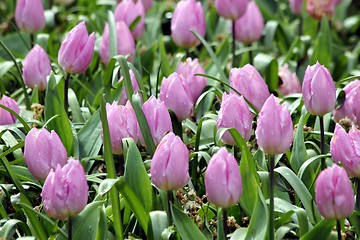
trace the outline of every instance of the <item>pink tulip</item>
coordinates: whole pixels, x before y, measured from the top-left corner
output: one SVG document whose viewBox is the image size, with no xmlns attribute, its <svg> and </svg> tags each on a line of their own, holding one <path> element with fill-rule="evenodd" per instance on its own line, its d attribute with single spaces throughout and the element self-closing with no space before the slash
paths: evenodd
<svg viewBox="0 0 360 240">
<path fill-rule="evenodd" d="M 288 67 L 288 64 L 283 65 L 285 66 L 279 67 L 278 73 L 279 77 L 282 82 L 279 87 L 279 92 L 280 92 L 285 96 L 294 93 L 300 93 L 301 91 L 301 85 L 299 80 L 295 73 L 291 71 Z"/>
<path fill-rule="evenodd" d="M 51 169 L 55 169 L 58 165 L 63 166 L 67 163 L 68 158 L 66 150 L 62 142 L 56 132 L 52 130 L 51 133 L 46 129 L 42 129 L 32 128 L 28 133 L 25 139 L 24 155 L 25 161 L 30 171 L 35 178 L 39 180 L 45 180 L 49 173 Z"/>
<path fill-rule="evenodd" d="M 171 109 L 177 117 L 179 121 L 185 120 L 186 118 L 190 117 L 193 110 L 194 103 L 193 98 L 190 91 L 190 87 L 188 86 L 184 77 L 180 75 L 175 72 L 171 74 L 168 78 L 163 78 L 161 85 L 160 92 L 160 100 L 164 102 L 167 108 Z"/>
<path fill-rule="evenodd" d="M 73 28 L 67 35 L 61 45 L 59 50 L 58 57 L 58 61 L 60 65 L 66 72 L 71 73 L 84 73 L 90 64 L 93 56 L 94 48 L 94 32 L 89 37 L 86 27 L 85 22 L 81 22 Z"/>
<path fill-rule="evenodd" d="M 158 188 L 166 191 L 173 190 L 180 188 L 189 182 L 190 179 L 188 171 L 189 167 L 189 151 L 186 146 L 179 137 L 171 132 L 165 135 L 157 147 L 152 159 L 150 171 L 151 175 L 152 181 Z"/>
<path fill-rule="evenodd" d="M 0 125 L 7 125 L 12 124 L 16 122 L 16 117 L 6 110 L 0 107 Z M 9 97 L 4 95 L 0 100 L 0 104 L 5 106 L 9 108 L 15 112 L 15 113 L 19 114 L 20 110 L 18 105 L 16 101 Z"/>
<path fill-rule="evenodd" d="M 200 2 L 196 2 L 196 0 L 182 0 L 178 2 L 171 20 L 171 36 L 176 45 L 187 48 L 197 46 L 200 42 L 197 38 L 191 31 L 194 31 L 204 38 L 206 31 L 206 25 L 205 18 L 202 6 Z"/>
<path fill-rule="evenodd" d="M 238 19 L 245 14 L 248 3 L 248 0 L 215 0 L 215 6 L 219 15 L 227 19 L 235 20 Z"/>
<path fill-rule="evenodd" d="M 244 43 L 247 44 L 257 41 L 261 38 L 264 28 L 264 20 L 262 14 L 255 1 L 251 1 L 248 5 L 245 14 L 243 15 L 235 21 L 235 36 L 236 40 Z"/>
<path fill-rule="evenodd" d="M 56 169 L 51 171 L 45 181 L 41 194 L 45 211 L 51 217 L 61 220 L 65 220 L 69 217 L 74 217 L 84 209 L 87 203 L 88 195 L 88 187 L 84 169 L 79 161 L 72 158 L 70 158 L 67 164 L 62 167 L 59 164 Z"/>
<path fill-rule="evenodd" d="M 336 90 L 335 85 L 331 76 L 328 70 L 317 62 L 314 66 L 308 66 L 305 72 L 304 79 L 302 86 L 303 101 L 308 112 L 314 115 L 322 116 L 334 110 L 336 102 Z"/>
<path fill-rule="evenodd" d="M 41 31 L 45 26 L 45 18 L 43 5 L 41 0 L 17 0 L 15 12 L 15 19 L 16 23 L 20 30 L 31 33 L 33 33 Z"/>
<path fill-rule="evenodd" d="M 206 74 L 205 70 L 202 68 L 197 59 L 192 60 L 191 58 L 187 58 L 185 62 L 180 62 L 177 68 L 176 72 L 184 77 L 186 83 L 190 88 L 190 92 L 192 96 L 193 102 L 195 103 L 201 94 L 207 83 L 207 77 L 195 76 L 195 74 Z"/>
<path fill-rule="evenodd" d="M 133 0 L 122 0 L 118 5 L 114 13 L 116 22 L 122 21 L 129 27 L 138 17 L 142 18 L 140 20 L 135 27 L 132 32 L 134 39 L 139 39 L 145 30 L 145 12 L 144 7 L 141 0 L 138 0 L 136 4 Z"/>
<path fill-rule="evenodd" d="M 248 64 L 241 68 L 235 68 L 231 69 L 229 78 L 230 82 L 230 85 L 234 88 L 240 93 L 258 109 L 256 110 L 260 110 L 266 100 L 270 95 L 268 88 L 264 80 L 256 69 L 252 65 Z M 232 89 L 230 92 L 234 92 Z"/>
<path fill-rule="evenodd" d="M 289 0 L 290 8 L 293 13 L 297 15 L 301 15 L 303 5 L 303 1 L 305 0 Z"/>
<path fill-rule="evenodd" d="M 360 123 L 360 111 L 359 107 L 358 102 L 360 98 L 360 80 L 355 80 L 346 85 L 343 89 L 346 95 L 345 96 L 345 100 L 342 106 L 339 108 L 333 111 L 333 116 L 336 122 L 338 122 L 342 119 L 346 117 L 354 121 L 358 124 Z"/>
<path fill-rule="evenodd" d="M 135 53 L 135 42 L 131 33 L 129 29 L 125 23 L 121 21 L 116 23 L 117 45 L 117 53 L 120 55 L 130 55 L 128 59 L 129 61 L 133 61 Z M 106 24 L 102 37 L 100 44 L 100 51 L 99 49 L 101 60 L 104 64 L 108 64 L 110 60 L 110 53 L 109 40 L 110 32 L 108 24 Z"/>
<path fill-rule="evenodd" d="M 225 147 L 222 147 L 219 151 L 212 156 L 209 163 L 205 173 L 205 182 L 206 194 L 209 201 L 222 208 L 228 208 L 233 206 L 238 203 L 242 194 L 242 181 L 238 164 L 232 154 L 227 151 Z"/>
<path fill-rule="evenodd" d="M 149 9 L 150 9 L 153 3 L 153 0 L 142 0 L 142 3 L 144 7 L 146 13 Z M 118 3 L 122 2 L 124 0 L 117 0 Z M 139 1 L 141 0 L 136 0 Z"/>
<path fill-rule="evenodd" d="M 223 95 L 221 104 L 216 123 L 218 129 L 221 128 L 235 128 L 240 134 L 246 142 L 250 139 L 252 132 L 252 124 L 253 114 L 250 112 L 249 107 L 243 97 L 233 93 L 228 94 L 224 93 Z M 227 144 L 234 145 L 236 144 L 235 141 L 229 132 L 225 132 L 222 138 L 223 142 Z"/>
<path fill-rule="evenodd" d="M 324 218 L 338 220 L 347 217 L 351 215 L 354 209 L 354 194 L 351 183 L 345 170 L 335 164 L 333 166 L 322 171 L 319 175 L 317 179 L 315 188 L 316 202 L 318 208 L 320 213 Z"/>
<path fill-rule="evenodd" d="M 336 9 L 336 4 L 337 6 L 338 1 L 334 0 L 307 0 L 306 11 L 307 9 L 308 14 L 314 18 L 321 20 L 322 16 L 325 15 L 330 19 L 334 13 Z"/>
<path fill-rule="evenodd" d="M 39 45 L 35 45 L 31 51 L 28 54 L 24 60 L 23 65 L 23 76 L 25 84 L 29 87 L 33 89 L 37 85 L 39 91 L 44 91 L 47 87 L 47 81 L 46 77 L 50 74 L 51 70 L 51 63 L 47 54 Z"/>
<path fill-rule="evenodd" d="M 266 101 L 259 114 L 258 118 L 257 127 L 255 133 L 258 145 L 264 152 L 270 155 L 281 154 L 286 152 L 290 147 L 292 143 L 293 135 L 293 125 L 290 114 L 288 110 L 285 106 L 280 106 L 279 99 L 271 95 Z"/>
<path fill-rule="evenodd" d="M 129 72 L 132 85 L 134 92 L 139 91 L 140 89 L 136 78 L 135 75 L 131 69 Z M 126 94 L 126 89 L 125 84 L 124 82 L 124 87 L 122 92 L 120 102 L 119 100 L 120 105 L 125 105 L 128 99 L 127 95 Z M 123 77 L 122 76 L 119 80 L 119 82 L 123 81 Z"/>
</svg>

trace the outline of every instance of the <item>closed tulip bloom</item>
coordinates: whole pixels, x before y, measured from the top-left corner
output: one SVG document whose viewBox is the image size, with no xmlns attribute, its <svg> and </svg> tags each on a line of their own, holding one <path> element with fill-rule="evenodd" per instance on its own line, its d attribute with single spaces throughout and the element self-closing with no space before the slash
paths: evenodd
<svg viewBox="0 0 360 240">
<path fill-rule="evenodd" d="M 156 146 L 157 145 L 159 144 L 161 140 L 167 132 L 172 131 L 172 124 L 169 112 L 164 102 L 161 101 L 153 96 L 152 96 L 143 104 L 142 109 L 143 111 L 150 129 L 152 137 Z M 144 142 L 143 138 L 141 133 L 140 136 L 140 140 L 143 144 Z"/>
<path fill-rule="evenodd" d="M 142 0 L 142 3 L 144 7 L 146 13 L 148 10 L 149 10 L 153 3 L 153 0 Z M 117 0 L 118 3 L 122 2 L 124 0 Z M 139 1 L 141 0 L 136 0 Z"/>
<path fill-rule="evenodd" d="M 129 101 L 128 101 L 125 106 L 119 105 L 116 101 L 111 104 L 107 103 L 106 106 L 108 125 L 110 134 L 110 138 L 112 149 L 113 154 L 120 154 L 123 152 L 122 145 L 122 139 L 130 137 L 136 142 L 138 141 L 139 128 L 136 116 L 134 111 Z"/>
<path fill-rule="evenodd" d="M 285 66 L 279 67 L 278 72 L 279 77 L 282 83 L 280 85 L 278 89 L 284 96 L 294 93 L 300 93 L 301 91 L 301 85 L 297 75 L 288 68 L 288 64 L 283 65 Z"/>
<path fill-rule="evenodd" d="M 343 89 L 346 95 L 345 96 L 345 100 L 342 106 L 339 108 L 333 111 L 333 116 L 336 122 L 338 122 L 342 119 L 346 117 L 358 123 L 359 123 L 360 118 L 360 114 L 354 114 L 360 112 L 359 106 L 358 102 L 360 98 L 360 80 L 355 80 L 346 85 Z"/>
<path fill-rule="evenodd" d="M 186 146 L 179 137 L 171 132 L 165 135 L 157 147 L 152 159 L 150 171 L 151 175 L 152 183 L 160 189 L 168 191 L 171 190 L 176 190 L 181 187 L 188 183 L 190 179 L 188 171 L 189 169 L 189 151 Z"/>
<path fill-rule="evenodd" d="M 244 43 L 247 44 L 257 41 L 261 38 L 264 28 L 264 20 L 262 14 L 255 1 L 251 1 L 248 5 L 247 9 L 244 15 L 236 20 L 235 23 L 235 36 L 236 40 Z"/>
<path fill-rule="evenodd" d="M 43 201 L 45 212 L 51 217 L 61 220 L 65 220 L 69 217 L 74 217 L 84 209 L 87 203 L 88 195 L 88 186 L 84 170 L 80 162 L 80 161 L 70 158 L 67 164 L 62 167 L 59 164 L 54 171 L 52 169 L 45 181 L 41 194 Z"/>
<path fill-rule="evenodd" d="M 219 207 L 224 208 L 229 208 L 233 206 L 239 202 L 242 194 L 242 181 L 239 168 L 237 162 L 231 153 L 229 153 L 225 147 L 221 147 L 219 151 L 212 156 L 209 163 L 205 173 L 205 182 L 206 194 L 209 201 Z"/>
<path fill-rule="evenodd" d="M 94 32 L 89 37 L 86 27 L 85 22 L 81 22 L 73 28 L 67 35 L 61 45 L 59 50 L 58 57 L 58 61 L 60 65 L 66 72 L 71 73 L 84 73 L 87 69 L 92 59 L 94 51 Z"/>
<path fill-rule="evenodd" d="M 16 117 L 9 112 L 2 108 L 0 108 L 0 125 L 7 125 L 12 124 L 16 122 Z M 18 105 L 16 101 L 9 97 L 4 95 L 0 100 L 0 104 L 5 106 L 9 108 L 15 112 L 15 113 L 19 114 L 20 110 Z"/>
<path fill-rule="evenodd" d="M 194 103 L 193 98 L 190 91 L 190 86 L 188 86 L 184 77 L 175 72 L 171 74 L 168 78 L 163 78 L 161 85 L 160 92 L 160 100 L 164 102 L 167 108 L 171 109 L 174 112 L 178 119 L 180 121 L 184 120 L 190 116 L 193 110 Z"/>
<path fill-rule="evenodd" d="M 330 143 L 330 148 L 333 160 L 337 163 L 340 162 L 342 163 L 344 168 L 347 172 L 349 176 L 354 177 L 360 177 L 360 131 L 354 126 L 350 129 L 348 133 L 338 124 L 336 124 L 335 131 Z"/>
<path fill-rule="evenodd" d="M 43 5 L 41 0 L 17 0 L 15 12 L 15 19 L 16 23 L 20 30 L 31 33 L 33 33 L 41 31 L 45 26 L 45 18 Z"/>
<path fill-rule="evenodd" d="M 135 27 L 132 32 L 134 39 L 139 39 L 145 30 L 145 11 L 141 0 L 138 0 L 135 4 L 134 0 L 123 0 L 123 1 L 119 3 L 114 13 L 115 17 L 115 21 L 122 21 L 129 27 L 138 17 L 142 18 L 140 20 Z"/>
<path fill-rule="evenodd" d="M 178 2 L 171 20 L 171 36 L 176 45 L 187 48 L 197 46 L 200 42 L 197 38 L 190 30 L 197 32 L 200 36 L 204 37 L 206 32 L 206 27 L 205 18 L 203 10 L 201 3 L 194 0 L 182 0 Z"/>
<path fill-rule="evenodd" d="M 184 77 L 186 84 L 189 86 L 193 101 L 195 103 L 201 94 L 207 83 L 207 77 L 195 76 L 195 74 L 206 74 L 205 70 L 202 67 L 199 63 L 197 59 L 192 60 L 191 58 L 187 58 L 185 62 L 180 62 L 177 68 L 176 72 Z"/>
<path fill-rule="evenodd" d="M 286 152 L 290 147 L 292 143 L 293 135 L 293 125 L 290 114 L 288 110 L 285 106 L 280 105 L 279 99 L 271 95 L 266 101 L 259 114 L 257 125 L 255 133 L 258 145 L 264 152 L 270 155 L 281 154 Z"/>
<path fill-rule="evenodd" d="M 51 71 L 51 63 L 47 54 L 39 45 L 35 45 L 31 51 L 28 54 L 24 60 L 23 65 L 23 76 L 25 84 L 32 89 L 37 85 L 40 92 L 46 90 L 47 84 L 47 77 Z"/>
<path fill-rule="evenodd" d="M 335 164 L 331 167 L 327 168 L 320 173 L 316 181 L 315 191 L 316 199 L 316 204 L 320 213 L 324 218 L 338 220 L 347 217 L 351 215 L 354 209 L 354 193 L 352 187 L 352 185 L 346 172 L 344 169 Z"/>
<path fill-rule="evenodd" d="M 30 171 L 35 178 L 39 180 L 45 180 L 49 173 L 51 169 L 55 169 L 58 165 L 63 166 L 66 164 L 68 159 L 66 150 L 62 142 L 56 132 L 52 130 L 50 133 L 47 129 L 42 129 L 32 128 L 28 133 L 25 139 L 24 155 L 25 161 Z"/>
<path fill-rule="evenodd" d="M 248 6 L 248 0 L 215 0 L 215 6 L 219 15 L 227 19 L 235 20 L 238 19 L 245 14 L 247 6 Z"/>
<path fill-rule="evenodd" d="M 248 64 L 241 68 L 235 68 L 231 69 L 229 78 L 230 82 L 230 85 L 234 88 L 256 107 L 257 110 L 260 110 L 266 100 L 270 95 L 268 88 L 264 80 L 256 69 L 256 68 L 249 64 Z M 234 92 L 232 89 L 230 92 Z"/>
<path fill-rule="evenodd" d="M 221 128 L 235 128 L 240 134 L 246 142 L 250 139 L 252 131 L 252 123 L 253 115 L 250 111 L 248 105 L 242 96 L 238 96 L 237 94 L 231 93 L 230 94 L 224 93 L 223 95 L 221 104 L 216 123 L 218 129 Z M 222 138 L 223 142 L 227 144 L 234 145 L 236 144 L 235 141 L 229 132 L 225 132 Z"/>
<path fill-rule="evenodd" d="M 307 0 L 306 11 L 307 9 L 308 14 L 314 18 L 321 20 L 319 19 L 321 19 L 323 15 L 325 15 L 329 18 L 331 18 L 335 11 L 336 10 L 336 6 L 338 1 L 332 0 Z"/>
<path fill-rule="evenodd" d="M 293 13 L 297 15 L 301 15 L 302 8 L 303 4 L 303 0 L 289 0 L 290 8 Z"/>
<path fill-rule="evenodd" d="M 328 70 L 322 65 L 317 62 L 314 66 L 308 66 L 305 72 L 304 79 L 302 84 L 302 88 L 303 100 L 306 108 L 308 112 L 314 115 L 322 116 L 334 110 L 336 102 L 336 88 L 332 78 Z"/>
<path fill-rule="evenodd" d="M 129 71 L 129 72 L 132 85 L 134 92 L 139 91 L 140 89 L 136 78 L 132 70 Z M 122 105 L 125 105 L 128 99 L 127 95 L 126 94 L 126 89 L 125 84 L 124 82 L 124 86 L 119 103 Z M 119 81 L 123 81 L 123 77 L 121 77 Z"/>
<path fill-rule="evenodd" d="M 117 45 L 117 53 L 120 55 L 130 55 L 128 59 L 129 61 L 133 61 L 135 53 L 135 42 L 131 33 L 128 27 L 125 23 L 121 21 L 122 22 L 116 22 Z M 100 49 L 99 51 L 101 60 L 104 64 L 108 64 L 110 60 L 110 53 L 109 40 L 110 32 L 108 24 L 106 24 L 102 37 L 100 44 Z"/>
</svg>

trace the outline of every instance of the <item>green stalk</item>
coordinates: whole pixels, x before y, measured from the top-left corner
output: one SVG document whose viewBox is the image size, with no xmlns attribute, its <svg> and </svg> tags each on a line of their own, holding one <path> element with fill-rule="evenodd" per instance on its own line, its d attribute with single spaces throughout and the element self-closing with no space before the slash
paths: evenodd
<svg viewBox="0 0 360 240">
<path fill-rule="evenodd" d="M 341 227 L 340 220 L 337 220 L 336 223 L 337 234 L 338 240 L 342 240 L 341 231 Z"/>
<path fill-rule="evenodd" d="M 227 214 L 228 216 L 227 211 L 227 209 L 223 209 L 223 227 L 225 239 L 227 239 L 228 228 L 227 225 Z"/>
<path fill-rule="evenodd" d="M 235 67 L 236 61 L 236 56 L 235 52 L 236 48 L 236 35 L 235 24 L 235 20 L 233 20 L 232 23 L 232 58 L 233 56 L 232 61 L 232 67 Z"/>
<path fill-rule="evenodd" d="M 31 33 L 30 36 L 30 45 L 31 49 L 34 47 L 35 43 L 35 37 L 34 33 Z"/>
<path fill-rule="evenodd" d="M 356 198 L 355 207 L 356 211 L 360 211 L 360 178 L 356 178 L 357 189 Z"/>
<path fill-rule="evenodd" d="M 169 226 L 172 225 L 173 221 L 172 223 L 172 218 L 171 207 L 174 201 L 173 194 L 174 193 L 170 190 L 171 191 L 167 191 L 168 205 L 168 209 L 167 213 Z"/>
<path fill-rule="evenodd" d="M 270 188 L 269 196 L 270 194 L 270 206 L 269 229 L 269 240 L 274 240 L 274 175 L 275 161 L 274 156 L 271 155 L 269 161 L 270 159 L 270 172 L 269 176 Z"/>
<path fill-rule="evenodd" d="M 72 228 L 73 222 L 71 217 L 69 217 L 68 220 L 68 240 L 72 240 Z"/>
<path fill-rule="evenodd" d="M 68 106 L 69 108 L 68 101 L 68 93 L 69 85 L 71 74 L 69 73 L 67 73 L 65 77 L 64 93 L 64 107 L 65 111 L 69 117 L 68 110 Z"/>
<path fill-rule="evenodd" d="M 319 116 L 320 128 L 320 137 L 321 139 L 320 144 L 320 148 L 321 154 L 325 154 L 325 142 L 324 125 L 324 121 L 323 116 Z M 325 159 L 326 158 L 322 158 L 321 163 L 322 170 L 324 170 L 326 168 Z"/>
</svg>

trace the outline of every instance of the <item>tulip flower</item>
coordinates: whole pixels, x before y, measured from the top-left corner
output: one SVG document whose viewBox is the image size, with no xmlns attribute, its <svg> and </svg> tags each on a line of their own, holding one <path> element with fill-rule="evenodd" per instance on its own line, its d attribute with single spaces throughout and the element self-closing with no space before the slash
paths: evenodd
<svg viewBox="0 0 360 240">
<path fill-rule="evenodd" d="M 12 124 L 16 122 L 16 117 L 6 110 L 0 107 L 0 125 L 7 125 Z M 15 112 L 15 113 L 19 114 L 20 110 L 18 105 L 16 101 L 9 97 L 4 95 L 0 100 L 0 104 L 5 106 L 9 108 Z"/>
<path fill-rule="evenodd" d="M 305 72 L 304 79 L 302 86 L 303 101 L 308 112 L 314 115 L 322 116 L 334 110 L 336 102 L 336 90 L 335 85 L 331 76 L 328 70 L 317 62 L 314 66 L 308 66 Z"/>
<path fill-rule="evenodd" d="M 60 65 L 66 72 L 71 73 L 84 73 L 88 67 L 92 59 L 93 54 L 94 50 L 94 32 L 89 37 L 86 27 L 85 22 L 81 22 L 72 29 L 67 35 L 60 47 L 58 55 L 58 61 Z"/>
<path fill-rule="evenodd" d="M 123 152 L 122 145 L 122 139 L 130 137 L 136 142 L 138 141 L 139 128 L 136 116 L 134 111 L 129 101 L 128 101 L 125 106 L 119 105 L 116 101 L 111 104 L 107 103 L 106 108 L 108 124 L 110 134 L 110 138 L 112 149 L 113 154 L 120 154 Z"/>
<path fill-rule="evenodd" d="M 197 38 L 190 30 L 197 32 L 200 36 L 204 37 L 206 32 L 206 25 L 205 18 L 203 10 L 201 3 L 194 0 L 182 0 L 178 2 L 171 20 L 171 36 L 176 45 L 187 48 L 197 46 L 200 42 Z"/>
<path fill-rule="evenodd" d="M 257 127 L 255 133 L 258 144 L 262 150 L 266 153 L 270 155 L 280 154 L 285 153 L 286 150 L 289 149 L 292 143 L 293 135 L 293 125 L 290 114 L 288 110 L 285 106 L 280 106 L 279 99 L 271 95 L 266 101 L 259 114 L 258 119 Z"/>
<path fill-rule="evenodd" d="M 153 0 L 142 0 L 142 3 L 144 7 L 146 13 L 148 10 L 149 10 L 153 3 Z M 124 0 L 117 0 L 118 3 L 122 2 Z M 139 1 L 141 0 L 136 0 Z"/>
<path fill-rule="evenodd" d="M 24 60 L 23 65 L 23 78 L 26 85 L 33 89 L 37 85 L 40 92 L 46 90 L 47 85 L 47 81 L 46 77 L 50 74 L 51 70 L 51 63 L 47 54 L 39 45 L 35 45 L 31 51 L 28 54 Z"/>
<path fill-rule="evenodd" d="M 118 5 L 115 10 L 114 14 L 116 22 L 123 21 L 128 27 L 140 16 L 140 20 L 132 31 L 133 38 L 135 39 L 139 39 L 145 30 L 145 12 L 144 7 L 141 0 L 138 0 L 135 4 L 134 0 L 122 0 Z"/>
<path fill-rule="evenodd" d="M 140 90 L 137 80 L 132 70 L 129 71 L 129 72 L 132 85 L 134 92 Z M 119 103 L 122 105 L 125 105 L 128 99 L 127 95 L 126 94 L 126 88 L 124 83 L 124 86 Z M 119 81 L 119 82 L 123 81 L 123 77 L 121 77 Z"/>
<path fill-rule="evenodd" d="M 62 167 L 58 165 L 55 170 L 51 170 L 45 181 L 41 194 L 45 211 L 51 217 L 61 220 L 65 220 L 69 217 L 74 217 L 84 209 L 87 203 L 88 195 L 88 187 L 84 169 L 79 161 L 72 158 L 70 158 L 67 164 Z"/>
<path fill-rule="evenodd" d="M 215 0 L 215 6 L 219 15 L 227 19 L 235 20 L 238 19 L 245 14 L 247 6 L 248 6 L 248 0 Z"/>
<path fill-rule="evenodd" d="M 135 53 L 135 42 L 131 33 L 129 29 L 125 23 L 121 21 L 122 22 L 116 22 L 117 45 L 117 53 L 120 55 L 130 55 L 128 59 L 129 61 L 133 61 Z M 110 32 L 108 24 L 106 24 L 102 37 L 100 44 L 100 48 L 99 52 L 100 54 L 101 60 L 104 64 L 108 64 L 110 60 L 110 53 L 109 40 Z"/>
<path fill-rule="evenodd" d="M 360 111 L 358 103 L 360 96 L 360 80 L 355 80 L 346 85 L 343 89 L 346 95 L 345 96 L 345 100 L 342 106 L 339 108 L 333 111 L 333 116 L 336 122 L 338 122 L 342 119 L 346 117 L 354 121 L 358 124 L 360 123 Z"/>
<path fill-rule="evenodd" d="M 313 17 L 314 18 L 321 20 L 322 16 L 325 15 L 330 19 L 334 13 L 336 9 L 336 5 L 337 5 L 339 1 L 333 0 L 307 0 L 306 9 L 309 15 Z"/>
<path fill-rule="evenodd" d="M 333 159 L 335 163 L 341 162 L 344 168 L 347 172 L 349 176 L 354 177 L 360 177 L 360 152 L 357 150 L 360 149 L 360 131 L 354 126 L 350 129 L 348 133 L 338 124 L 336 124 L 334 134 L 331 140 L 330 145 L 330 149 Z"/>
<path fill-rule="evenodd" d="M 278 72 L 279 77 L 282 83 L 280 85 L 278 89 L 284 96 L 287 95 L 294 93 L 300 93 L 301 91 L 301 85 L 299 80 L 295 73 L 291 71 L 288 67 L 288 64 L 283 65 L 285 66 L 279 67 Z"/>
<path fill-rule="evenodd" d="M 171 190 L 175 190 L 183 186 L 188 183 L 190 179 L 188 171 L 189 167 L 189 151 L 186 146 L 179 137 L 174 134 L 175 133 L 170 132 L 163 137 L 161 141 L 157 147 L 152 160 L 150 170 L 152 182 L 154 183 L 154 185 L 160 189 L 168 191 Z"/>
<path fill-rule="evenodd" d="M 58 165 L 63 166 L 67 163 L 68 158 L 66 150 L 62 142 L 56 132 L 52 130 L 50 133 L 47 129 L 42 129 L 32 128 L 28 133 L 25 139 L 24 155 L 25 161 L 30 171 L 35 178 L 39 180 L 45 180 L 49 173 L 51 169 L 55 169 Z"/>
<path fill-rule="evenodd" d="M 305 0 L 289 0 L 290 8 L 293 13 L 297 15 L 301 15 L 302 8 L 303 6 L 303 1 Z"/>
<path fill-rule="evenodd" d="M 205 182 L 206 194 L 209 201 L 220 207 L 224 208 L 228 208 L 233 206 L 238 203 L 242 194 L 242 181 L 238 164 L 233 155 L 227 151 L 226 147 L 222 147 L 219 151 L 212 156 L 209 163 L 205 173 Z"/>
<path fill-rule="evenodd" d="M 354 193 L 352 187 L 352 185 L 346 172 L 344 169 L 335 164 L 331 167 L 327 168 L 320 173 L 316 181 L 315 191 L 316 199 L 316 203 L 320 213 L 324 218 L 338 220 L 347 217 L 351 215 L 354 209 Z"/>
<path fill-rule="evenodd" d="M 164 102 L 161 101 L 152 96 L 143 104 L 142 109 L 143 111 L 150 129 L 151 134 L 155 145 L 159 144 L 161 140 L 167 132 L 172 131 L 172 124 L 169 112 Z M 140 135 L 140 140 L 142 144 L 144 144 L 144 140 L 141 133 Z"/>
<path fill-rule="evenodd" d="M 177 68 L 176 72 L 184 77 L 186 83 L 190 88 L 190 92 L 192 96 L 193 102 L 195 103 L 201 94 L 207 83 L 207 77 L 195 76 L 195 74 L 206 74 L 205 70 L 202 67 L 199 63 L 197 59 L 192 60 L 191 58 L 187 58 L 185 62 L 180 62 Z"/>
<path fill-rule="evenodd" d="M 235 128 L 240 134 L 246 142 L 250 139 L 252 131 L 252 124 L 253 114 L 250 112 L 249 107 L 243 97 L 233 93 L 228 94 L 224 93 L 223 95 L 221 104 L 216 123 L 218 129 L 221 128 Z M 222 138 L 223 142 L 231 145 L 235 145 L 235 141 L 229 132 L 225 132 Z"/>
<path fill-rule="evenodd" d="M 234 88 L 239 92 L 259 110 L 261 109 L 263 105 L 266 100 L 270 95 L 268 88 L 264 80 L 256 69 L 252 65 L 248 64 L 241 68 L 235 68 L 231 69 L 229 78 L 230 82 L 230 85 Z M 232 89 L 230 92 L 234 92 Z"/>
<path fill-rule="evenodd" d="M 264 20 L 262 14 L 255 1 L 251 1 L 248 5 L 245 14 L 243 15 L 235 21 L 235 39 L 245 44 L 249 44 L 253 42 L 257 41 L 261 38 L 264 28 Z"/>
<path fill-rule="evenodd" d="M 186 84 L 185 79 L 182 75 L 180 75 L 175 72 L 171 74 L 168 78 L 163 78 L 161 85 L 160 92 L 160 100 L 164 102 L 167 108 L 171 109 L 174 112 L 178 119 L 180 121 L 184 120 L 190 116 L 193 110 L 193 104 L 194 106 L 193 98 L 190 91 L 190 87 Z"/>
<path fill-rule="evenodd" d="M 31 33 L 33 33 L 41 31 L 45 26 L 45 18 L 43 5 L 41 0 L 17 0 L 15 12 L 15 19 L 16 23 L 20 30 Z"/>
</svg>

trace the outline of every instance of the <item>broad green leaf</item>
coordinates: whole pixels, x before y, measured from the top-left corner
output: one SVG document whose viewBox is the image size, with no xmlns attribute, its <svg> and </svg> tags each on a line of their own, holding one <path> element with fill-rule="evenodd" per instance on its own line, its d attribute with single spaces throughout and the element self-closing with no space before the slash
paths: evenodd
<svg viewBox="0 0 360 240">
<path fill-rule="evenodd" d="M 77 97 L 74 91 L 70 88 L 68 90 L 68 102 L 71 109 L 72 114 L 73 118 L 73 121 L 76 123 L 80 123 L 84 122 L 84 118 L 83 118 L 79 103 L 77 99 Z"/>
<path fill-rule="evenodd" d="M 331 220 L 323 219 L 318 224 L 314 226 L 315 227 L 311 230 L 301 238 L 300 239 L 300 240 L 304 240 L 323 239 L 327 239 L 327 238 L 331 232 L 335 224 L 335 220 Z"/>
<path fill-rule="evenodd" d="M 329 27 L 329 22 L 325 14 L 322 19 L 321 24 L 320 30 L 316 39 L 314 42 L 313 51 L 310 62 L 310 65 L 314 65 L 318 60 L 320 64 L 324 65 L 328 68 L 329 68 L 332 62 L 332 40 L 331 33 Z"/>
<path fill-rule="evenodd" d="M 298 172 L 302 164 L 306 161 L 307 157 L 307 154 L 304 139 L 304 133 L 303 128 L 306 123 L 308 118 L 311 115 L 307 114 L 306 116 L 301 116 L 301 117 L 298 124 L 297 129 L 295 133 L 294 139 L 293 146 L 290 159 L 290 164 L 292 168 L 295 172 L 296 173 Z"/>
<path fill-rule="evenodd" d="M 2 78 L 14 65 L 15 64 L 11 61 L 3 61 L 5 62 L 1 62 L 0 65 L 0 78 Z"/>
<path fill-rule="evenodd" d="M 102 144 L 101 138 L 100 136 L 101 132 L 100 123 L 100 116 L 99 111 L 97 111 L 87 120 L 84 126 L 80 129 L 78 133 L 79 151 L 80 159 L 87 157 L 97 156 L 101 148 Z"/>
<path fill-rule="evenodd" d="M 254 61 L 254 65 L 255 67 L 262 75 L 267 84 L 268 87 L 271 92 L 276 92 L 278 88 L 279 83 L 278 70 L 278 65 L 277 60 L 273 57 L 267 54 L 261 53 L 260 53 L 255 56 Z"/>
<path fill-rule="evenodd" d="M 162 232 L 168 227 L 168 219 L 167 215 L 165 211 L 152 211 L 150 213 L 149 212 L 151 220 L 153 233 L 154 235 L 154 239 L 161 239 Z"/>
<path fill-rule="evenodd" d="M 14 234 L 16 229 L 16 225 L 20 225 L 21 224 L 27 226 L 22 221 L 15 219 L 10 219 L 5 222 L 5 223 L 0 229 L 0 238 L 5 239 L 12 239 L 13 235 Z M 30 232 L 31 231 L 28 231 L 28 235 Z"/>
</svg>

